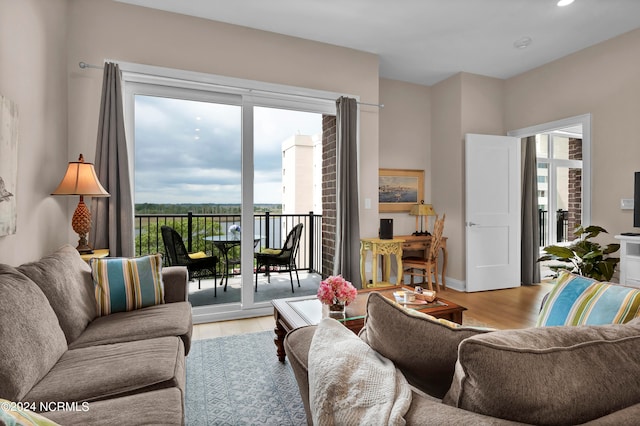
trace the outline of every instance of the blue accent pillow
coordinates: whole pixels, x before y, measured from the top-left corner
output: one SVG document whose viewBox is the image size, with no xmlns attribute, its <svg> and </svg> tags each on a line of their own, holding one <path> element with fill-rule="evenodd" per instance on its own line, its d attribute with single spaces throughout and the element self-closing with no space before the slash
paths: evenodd
<svg viewBox="0 0 640 426">
<path fill-rule="evenodd" d="M 549 294 L 540 312 L 536 326 L 589 325 L 620 324 L 625 323 L 640 315 L 640 289 L 604 282 L 562 271 L 557 278 L 555 287 Z"/>
<path fill-rule="evenodd" d="M 162 279 L 162 254 L 157 254 L 135 258 L 94 258 L 90 260 L 95 292 L 97 316 L 108 315 L 112 313 L 129 311 L 164 303 L 164 285 Z"/>
</svg>

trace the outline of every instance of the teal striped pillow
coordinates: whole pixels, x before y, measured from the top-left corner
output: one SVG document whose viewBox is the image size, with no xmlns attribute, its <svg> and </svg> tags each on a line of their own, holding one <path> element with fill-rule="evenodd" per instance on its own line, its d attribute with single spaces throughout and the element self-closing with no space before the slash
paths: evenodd
<svg viewBox="0 0 640 426">
<path fill-rule="evenodd" d="M 550 293 L 541 310 L 537 322 L 536 326 L 587 325 L 622 324 L 640 316 L 640 289 L 633 288 L 604 282 L 598 282 L 592 279 L 562 271 L 557 279 L 555 287 Z"/>
<path fill-rule="evenodd" d="M 102 316 L 118 312 L 124 312 L 164 303 L 164 285 L 162 279 L 162 254 L 158 254 L 135 258 L 93 258 L 90 262 L 95 291 L 97 315 Z"/>
<path fill-rule="evenodd" d="M 14 402 L 3 399 L 0 398 L 0 425 L 15 426 L 60 426 L 59 424 L 52 421 L 40 414 L 33 412 L 28 408 L 35 409 L 40 405 L 33 402 Z"/>
</svg>

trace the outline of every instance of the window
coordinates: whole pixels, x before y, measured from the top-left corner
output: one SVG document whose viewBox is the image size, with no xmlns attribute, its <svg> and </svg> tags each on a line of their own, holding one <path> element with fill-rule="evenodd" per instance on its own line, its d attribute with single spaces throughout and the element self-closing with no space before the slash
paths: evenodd
<svg viewBox="0 0 640 426">
<path fill-rule="evenodd" d="M 573 230 L 577 225 L 582 223 L 583 199 L 582 194 L 582 160 L 583 156 L 582 133 L 575 128 L 565 130 L 561 129 L 550 133 L 536 135 L 539 205 L 541 228 L 541 246 L 565 242 L 574 240 Z"/>
</svg>

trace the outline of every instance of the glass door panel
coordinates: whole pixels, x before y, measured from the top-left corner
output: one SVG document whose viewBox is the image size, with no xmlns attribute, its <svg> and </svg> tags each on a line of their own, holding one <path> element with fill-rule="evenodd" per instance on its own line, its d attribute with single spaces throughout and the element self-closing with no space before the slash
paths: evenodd
<svg viewBox="0 0 640 426">
<path fill-rule="evenodd" d="M 547 163 L 537 162 L 537 181 L 538 203 L 540 234 L 540 246 L 543 247 L 549 244 L 549 224 L 552 220 L 549 213 L 549 164 Z"/>
<path fill-rule="evenodd" d="M 573 231 L 576 226 L 582 222 L 582 187 L 581 183 L 582 169 L 562 166 L 557 166 L 556 169 L 556 207 L 557 211 L 556 216 L 557 242 L 564 242 L 573 241 L 575 238 Z"/>
<path fill-rule="evenodd" d="M 169 226 L 178 232 L 190 257 L 200 263 L 202 258 L 217 256 L 216 275 L 208 274 L 205 278 L 193 278 L 189 284 L 189 300 L 194 307 L 216 304 L 240 303 L 240 280 L 233 280 L 239 266 L 235 259 L 239 258 L 241 221 L 241 106 L 177 97 L 170 97 L 135 94 L 134 99 L 135 118 L 134 125 L 135 166 L 134 179 L 136 219 L 136 254 L 141 255 L 148 253 L 163 252 L 168 258 L 160 230 L 161 226 Z"/>
<path fill-rule="evenodd" d="M 310 212 L 321 215 L 321 204 L 322 114 L 301 111 L 256 106 L 254 110 L 254 231 L 257 242 L 255 251 L 273 250 L 283 248 L 288 236 L 298 224 L 302 224 L 298 248 L 293 260 L 294 270 L 289 273 L 288 262 L 281 259 L 270 259 L 275 263 L 267 269 L 263 263 L 257 273 L 257 290 L 254 294 L 254 303 L 263 303 L 278 298 L 316 294 L 320 279 L 319 275 L 308 272 L 311 252 L 309 234 L 310 227 L 321 225 L 313 223 L 314 217 Z M 292 280 L 295 293 L 290 290 Z"/>
</svg>

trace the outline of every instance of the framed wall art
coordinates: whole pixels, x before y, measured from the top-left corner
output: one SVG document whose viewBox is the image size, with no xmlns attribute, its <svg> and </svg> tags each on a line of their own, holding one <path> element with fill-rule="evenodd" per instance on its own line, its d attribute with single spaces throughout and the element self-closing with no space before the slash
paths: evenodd
<svg viewBox="0 0 640 426">
<path fill-rule="evenodd" d="M 16 195 L 17 165 L 18 159 L 17 155 L 18 137 L 18 112 L 17 105 L 12 101 L 4 96 L 0 95 L 0 237 L 16 233 L 17 210 Z"/>
<path fill-rule="evenodd" d="M 379 169 L 379 212 L 409 212 L 412 206 L 424 199 L 424 170 L 396 169 Z"/>
</svg>

